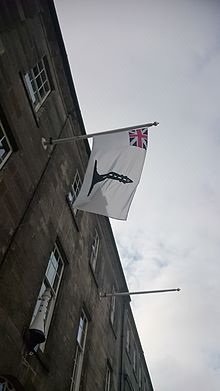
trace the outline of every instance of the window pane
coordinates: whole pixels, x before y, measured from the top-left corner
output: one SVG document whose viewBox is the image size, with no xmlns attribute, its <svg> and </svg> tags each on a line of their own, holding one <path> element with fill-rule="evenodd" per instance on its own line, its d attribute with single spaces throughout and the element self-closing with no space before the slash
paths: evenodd
<svg viewBox="0 0 220 391">
<path fill-rule="evenodd" d="M 111 372 L 108 366 L 107 367 L 106 371 L 105 384 L 105 391 L 110 391 L 110 386 L 111 376 Z"/>
<path fill-rule="evenodd" d="M 31 86 L 33 90 L 34 93 L 36 93 L 36 89 L 35 82 L 33 79 L 31 82 Z"/>
<path fill-rule="evenodd" d="M 25 78 L 25 82 L 31 98 L 33 104 L 35 104 L 36 98 L 34 92 L 36 90 L 35 85 L 33 90 L 33 88 L 34 82 L 32 81 L 31 80 L 29 75 L 31 74 L 29 73 L 27 74 L 26 74 L 24 78 Z"/>
<path fill-rule="evenodd" d="M 77 195 L 78 195 L 81 188 L 82 182 L 80 177 L 78 171 L 76 171 L 73 182 L 71 186 L 71 191 L 68 193 L 67 198 L 68 201 L 71 206 L 73 206 L 72 205 L 76 199 Z M 73 208 L 72 209 L 75 216 L 77 213 L 77 209 Z"/>
<path fill-rule="evenodd" d="M 39 88 L 39 93 L 42 100 L 45 95 L 45 92 L 43 86 L 40 90 Z"/>
<path fill-rule="evenodd" d="M 113 325 L 115 317 L 115 311 L 116 301 L 116 297 L 114 296 L 112 296 L 111 301 L 111 309 L 110 318 L 112 325 Z M 115 290 L 114 287 L 112 292 L 116 291 Z"/>
<path fill-rule="evenodd" d="M 49 86 L 48 82 L 45 82 L 44 84 L 44 88 L 47 93 L 49 90 Z"/>
<path fill-rule="evenodd" d="M 43 60 L 42 60 L 38 63 L 39 69 L 40 71 L 43 70 Z"/>
<path fill-rule="evenodd" d="M 33 66 L 33 73 L 35 77 L 37 76 L 39 72 L 38 69 L 37 64 L 34 68 Z"/>
<path fill-rule="evenodd" d="M 84 313 L 82 313 L 80 319 L 79 327 L 78 331 L 77 340 L 78 343 L 82 349 L 84 348 L 84 344 L 86 335 L 87 325 L 87 318 L 86 318 Z"/>
<path fill-rule="evenodd" d="M 42 83 L 41 78 L 39 75 L 36 79 L 36 81 L 38 89 L 42 86 Z"/>
<path fill-rule="evenodd" d="M 12 151 L 11 145 L 10 144 L 5 132 L 4 131 L 1 121 L 0 124 L 0 167 L 1 167 L 10 155 Z"/>
<path fill-rule="evenodd" d="M 32 102 L 37 110 L 40 107 L 39 102 L 41 105 L 45 99 L 51 88 L 50 87 L 49 81 L 46 69 L 43 61 L 42 59 L 24 76 L 27 88 L 29 92 Z"/>
<path fill-rule="evenodd" d="M 53 285 L 55 278 L 56 274 L 56 270 L 54 268 L 52 263 L 51 262 L 47 270 L 46 276 L 49 283 L 52 288 L 53 286 Z"/>
<path fill-rule="evenodd" d="M 43 82 L 46 81 L 46 74 L 44 70 L 41 72 L 41 77 Z"/>
<path fill-rule="evenodd" d="M 0 143 L 0 156 L 2 159 L 3 160 L 4 158 L 10 150 L 10 147 L 6 139 L 7 138 L 5 138 L 1 140 Z"/>
<path fill-rule="evenodd" d="M 63 268 L 63 261 L 57 247 L 55 245 L 55 248 L 51 254 L 47 269 L 46 274 L 45 274 L 49 283 L 55 294 L 58 288 L 59 283 Z"/>
<path fill-rule="evenodd" d="M 58 250 L 56 247 L 54 251 L 53 250 L 53 254 L 54 256 L 52 258 L 54 266 L 57 267 L 58 267 L 59 257 L 60 257 L 59 254 Z"/>
<path fill-rule="evenodd" d="M 91 256 L 90 261 L 93 269 L 95 272 L 97 262 L 99 246 L 99 237 L 97 232 L 95 229 L 95 234 L 94 234 L 92 246 L 91 251 Z"/>
<path fill-rule="evenodd" d="M 45 282 L 43 282 L 39 293 L 37 301 L 35 307 L 34 312 L 33 314 L 31 324 L 36 315 L 38 311 L 39 307 L 41 303 L 40 297 L 41 298 L 46 289 L 46 285 L 43 283 Z"/>
</svg>

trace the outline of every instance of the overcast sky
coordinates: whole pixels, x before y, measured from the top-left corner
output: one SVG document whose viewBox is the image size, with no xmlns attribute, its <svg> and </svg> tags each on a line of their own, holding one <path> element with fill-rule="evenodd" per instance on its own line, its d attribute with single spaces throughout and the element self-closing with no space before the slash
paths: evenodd
<svg viewBox="0 0 220 391">
<path fill-rule="evenodd" d="M 150 129 L 150 140 L 143 174 L 126 222 L 111 221 L 128 284 L 130 290 L 160 289 L 180 287 L 182 292 L 133 297 L 132 306 L 136 322 L 155 391 L 220 391 L 220 231 L 219 227 L 220 207 L 220 183 L 219 179 L 220 161 L 220 4 L 218 0 L 55 0 L 84 122 L 88 133 L 134 125 L 156 120 L 160 122 L 159 127 Z"/>
</svg>

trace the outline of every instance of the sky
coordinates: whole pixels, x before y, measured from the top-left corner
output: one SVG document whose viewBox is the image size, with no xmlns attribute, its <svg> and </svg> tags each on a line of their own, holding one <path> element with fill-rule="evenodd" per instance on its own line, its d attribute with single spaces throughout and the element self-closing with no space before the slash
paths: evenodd
<svg viewBox="0 0 220 391">
<path fill-rule="evenodd" d="M 181 287 L 181 292 L 169 293 L 132 297 L 132 307 L 145 356 L 155 391 L 196 391 L 220 391 L 220 280 L 220 231 L 219 227 L 220 207 L 220 183 L 219 179 L 220 161 L 220 131 L 219 127 L 220 77 L 220 1 L 216 0 L 68 0 L 55 0 L 56 6 L 86 131 L 90 133 L 154 121 L 159 121 L 160 125 L 149 130 L 149 146 L 140 184 L 135 195 L 127 221 L 110 220 L 130 291 L 173 288 Z"/>
</svg>

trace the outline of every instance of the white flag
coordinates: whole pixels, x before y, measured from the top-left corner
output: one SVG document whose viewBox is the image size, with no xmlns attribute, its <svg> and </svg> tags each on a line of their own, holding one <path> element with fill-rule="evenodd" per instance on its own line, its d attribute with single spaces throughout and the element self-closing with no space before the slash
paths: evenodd
<svg viewBox="0 0 220 391">
<path fill-rule="evenodd" d="M 73 205 L 74 208 L 122 220 L 126 220 L 131 202 L 134 196 L 137 186 L 139 182 L 145 158 L 148 141 L 148 128 L 134 128 L 133 130 L 110 134 L 94 136 L 93 147 L 90 158 L 81 189 L 77 198 Z"/>
</svg>

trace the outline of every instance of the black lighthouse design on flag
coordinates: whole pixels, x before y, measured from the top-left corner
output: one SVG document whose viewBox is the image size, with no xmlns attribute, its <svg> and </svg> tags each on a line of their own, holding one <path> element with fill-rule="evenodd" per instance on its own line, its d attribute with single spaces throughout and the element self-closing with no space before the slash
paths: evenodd
<svg viewBox="0 0 220 391">
<path fill-rule="evenodd" d="M 113 171 L 110 172 L 102 175 L 98 173 L 97 168 L 97 160 L 95 160 L 92 182 L 88 193 L 87 196 L 89 196 L 90 195 L 95 184 L 103 181 L 107 179 L 116 180 L 124 184 L 133 183 L 133 180 L 121 174 L 119 174 Z"/>
</svg>

